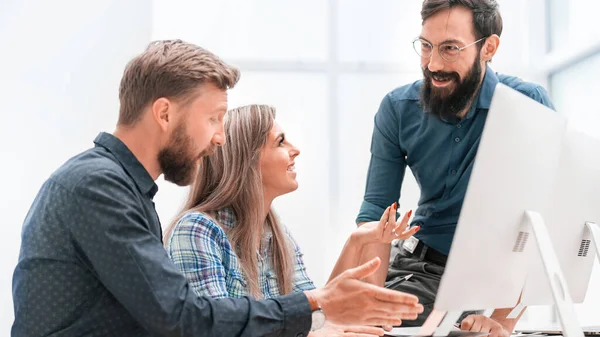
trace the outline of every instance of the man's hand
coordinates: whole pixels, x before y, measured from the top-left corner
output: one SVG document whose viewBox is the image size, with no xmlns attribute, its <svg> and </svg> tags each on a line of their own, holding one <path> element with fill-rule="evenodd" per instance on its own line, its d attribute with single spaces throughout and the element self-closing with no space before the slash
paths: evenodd
<svg viewBox="0 0 600 337">
<path fill-rule="evenodd" d="M 484 332 L 489 333 L 489 337 L 509 337 L 510 333 L 498 322 L 495 320 L 483 315 L 469 315 L 461 322 L 460 329 L 465 331 L 480 332 Z"/>
<path fill-rule="evenodd" d="M 423 306 L 419 304 L 416 296 L 380 287 L 360 281 L 375 272 L 381 263 L 379 257 L 374 259 L 356 268 L 346 270 L 328 283 L 325 287 L 304 292 L 310 300 L 314 301 L 320 305 L 328 321 L 339 324 L 380 326 L 391 325 L 396 326 L 400 325 L 403 319 L 414 320 L 423 310 Z"/>
<path fill-rule="evenodd" d="M 368 326 L 353 326 L 339 325 L 327 322 L 324 327 L 320 329 L 313 332 L 309 333 L 308 337 L 370 337 L 383 336 L 385 331 L 381 328 Z"/>
</svg>

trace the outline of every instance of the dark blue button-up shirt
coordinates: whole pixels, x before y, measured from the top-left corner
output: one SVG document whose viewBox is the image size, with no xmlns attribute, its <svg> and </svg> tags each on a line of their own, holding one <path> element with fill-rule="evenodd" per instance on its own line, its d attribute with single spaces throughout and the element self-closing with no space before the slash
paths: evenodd
<svg viewBox="0 0 600 337">
<path fill-rule="evenodd" d="M 443 121 L 430 114 L 424 113 L 419 102 L 422 80 L 396 89 L 385 96 L 375 117 L 371 148 L 371 159 L 367 177 L 365 196 L 357 220 L 359 222 L 379 220 L 386 207 L 399 200 L 402 183 L 406 167 L 410 168 L 420 188 L 421 193 L 413 223 L 421 226 L 420 230 L 415 236 L 429 246 L 445 254 L 449 252 L 479 143 L 496 84 L 502 83 L 551 108 L 552 104 L 545 89 L 538 85 L 525 82 L 515 77 L 501 75 L 494 73 L 488 66 L 480 90 L 465 118 L 448 121 Z"/>
<path fill-rule="evenodd" d="M 110 134 L 102 133 L 95 139 L 96 147 L 71 158 L 45 182 L 33 203 L 24 223 L 19 261 L 13 276 L 13 293 L 15 320 L 12 329 L 12 336 L 215 336 L 293 336 L 307 334 L 311 323 L 311 309 L 305 295 L 300 293 L 262 301 L 255 301 L 248 299 L 213 299 L 197 297 L 184 278 L 169 259 L 162 243 L 161 227 L 152 199 L 158 188 L 143 166 L 120 140 Z"/>
</svg>

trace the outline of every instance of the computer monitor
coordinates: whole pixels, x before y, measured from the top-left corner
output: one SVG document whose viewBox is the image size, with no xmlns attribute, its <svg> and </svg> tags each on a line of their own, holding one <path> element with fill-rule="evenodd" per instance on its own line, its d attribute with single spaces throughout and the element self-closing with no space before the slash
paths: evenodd
<svg viewBox="0 0 600 337">
<path fill-rule="evenodd" d="M 580 303 L 584 301 L 589 284 L 597 249 L 594 245 L 590 231 L 586 226 L 586 222 L 600 223 L 600 140 L 589 135 L 569 128 L 564 137 L 559 163 L 558 171 L 552 191 L 549 196 L 549 202 L 547 208 L 541 212 L 552 241 L 554 248 L 568 286 L 573 303 Z M 528 275 L 521 302 L 526 305 L 541 305 L 554 303 L 549 283 L 537 250 L 535 250 L 534 256 L 531 260 Z"/>
<path fill-rule="evenodd" d="M 552 184 L 559 160 L 562 138 L 567 126 L 567 121 L 564 117 L 524 95 L 502 84 L 497 84 L 487 117 L 451 248 L 434 306 L 436 310 L 448 311 L 514 307 L 517 303 L 526 280 L 530 255 L 534 253 L 531 245 L 525 244 L 528 237 L 521 229 L 525 210 L 542 211 L 546 198 L 552 191 Z"/>
<path fill-rule="evenodd" d="M 586 221 L 597 221 L 599 201 L 593 191 L 598 191 L 599 144 L 593 138 L 570 129 L 566 118 L 513 89 L 499 83 L 496 88 L 489 111 L 445 270 L 433 309 L 448 313 L 437 333 L 448 331 L 449 323 L 462 311 L 479 309 L 515 307 L 523 290 L 524 303 L 555 304 L 566 337 L 583 336 L 575 315 L 570 294 L 571 282 L 578 300 L 583 298 L 589 282 L 594 252 L 572 264 L 576 257 L 573 250 L 594 248 L 590 243 L 582 242 Z M 550 286 L 541 290 L 535 288 L 540 282 Z M 572 229 L 568 236 L 564 235 L 566 229 Z"/>
</svg>

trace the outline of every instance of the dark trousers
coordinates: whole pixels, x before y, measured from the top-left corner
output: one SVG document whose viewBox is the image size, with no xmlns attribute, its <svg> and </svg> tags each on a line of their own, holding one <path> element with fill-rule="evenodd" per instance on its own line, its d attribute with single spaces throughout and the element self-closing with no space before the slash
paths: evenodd
<svg viewBox="0 0 600 337">
<path fill-rule="evenodd" d="M 419 243 L 416 250 L 412 253 L 402 248 L 403 241 L 396 241 L 392 246 L 387 276 L 384 287 L 412 294 L 419 298 L 419 302 L 423 305 L 424 309 L 423 313 L 419 315 L 415 321 L 403 320 L 402 327 L 408 327 L 421 326 L 432 311 L 440 281 L 445 267 L 445 256 L 434 251 L 427 252 L 430 248 Z M 414 274 L 410 279 L 395 286 L 390 287 L 396 280 L 410 274 Z M 458 322 L 461 322 L 464 318 L 470 314 L 481 314 L 481 311 L 464 312 Z"/>
</svg>

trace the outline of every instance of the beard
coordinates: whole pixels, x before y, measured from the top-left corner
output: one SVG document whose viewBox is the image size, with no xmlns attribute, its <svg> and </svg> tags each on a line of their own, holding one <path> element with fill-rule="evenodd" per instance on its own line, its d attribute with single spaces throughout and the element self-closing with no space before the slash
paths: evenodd
<svg viewBox="0 0 600 337">
<path fill-rule="evenodd" d="M 166 147 L 159 151 L 158 158 L 160 168 L 164 175 L 165 180 L 169 181 L 179 186 L 187 186 L 192 182 L 198 167 L 198 159 L 205 154 L 207 150 L 203 151 L 198 155 L 193 155 L 193 142 L 190 136 L 187 135 L 187 130 L 182 122 L 174 131 Z"/>
<path fill-rule="evenodd" d="M 479 88 L 482 80 L 481 79 L 482 69 L 478 54 L 471 69 L 462 81 L 458 73 L 454 72 L 438 72 L 432 73 L 427 67 L 423 68 L 424 79 L 420 99 L 421 104 L 424 110 L 445 121 L 455 118 L 465 109 L 475 95 Z M 437 88 L 432 85 L 432 77 L 435 75 L 449 78 L 455 83 L 448 86 L 451 88 Z"/>
</svg>

